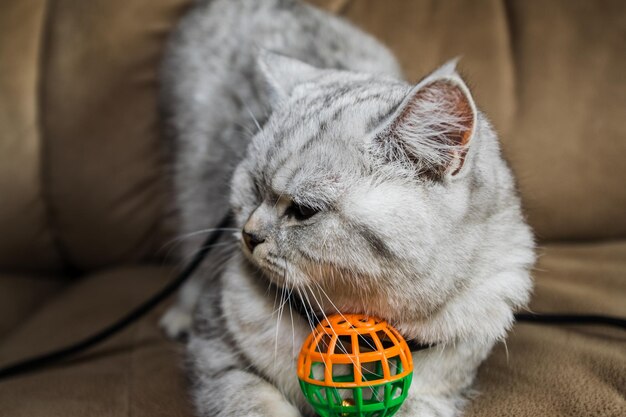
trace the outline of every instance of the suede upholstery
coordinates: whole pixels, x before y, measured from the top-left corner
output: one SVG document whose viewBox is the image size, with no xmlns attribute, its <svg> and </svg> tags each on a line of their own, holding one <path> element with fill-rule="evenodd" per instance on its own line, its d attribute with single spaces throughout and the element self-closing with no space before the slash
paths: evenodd
<svg viewBox="0 0 626 417">
<path fill-rule="evenodd" d="M 34 0 L 8 1 L 0 3 L 0 26 L 2 33 L 0 37 L 0 234 L 0 269 L 41 270 L 60 270 L 61 259 L 55 247 L 53 234 L 47 224 L 47 209 L 43 195 L 41 150 L 42 146 L 42 133 L 39 127 L 39 109 L 37 85 L 40 74 L 40 55 L 43 41 L 42 24 L 45 12 L 44 2 Z"/>
<path fill-rule="evenodd" d="M 490 357 L 480 368 L 476 388 L 479 394 L 471 404 L 466 415 L 470 417 L 506 416 L 525 417 L 545 416 L 616 417 L 626 415 L 626 337 L 622 330 L 576 326 L 558 327 L 517 324 L 506 342 L 497 345 Z M 0 383 L 0 415 L 15 417 L 90 417 L 131 415 L 135 417 L 176 416 L 191 417 L 179 346 L 164 340 L 156 325 L 161 309 L 110 341 L 62 365 Z M 140 302 L 162 285 L 168 277 L 165 268 L 142 266 L 114 268 L 91 274 L 63 290 L 14 328 L 0 343 L 0 363 L 4 363 L 79 339 L 110 322 Z M 624 316 L 624 272 L 626 268 L 626 242 L 585 244 L 551 244 L 544 247 L 537 269 L 536 293 L 531 308 L 535 311 L 557 312 L 564 311 L 583 312 L 587 311 Z"/>
<path fill-rule="evenodd" d="M 163 162 L 163 138 L 157 105 L 158 65 L 166 36 L 191 0 L 5 0 L 0 3 L 0 321 L 0 364 L 71 342 L 107 324 L 149 296 L 171 277 L 167 256 L 171 196 Z M 448 59 L 462 54 L 460 69 L 469 82 L 480 105 L 501 135 L 504 153 L 515 171 L 526 212 L 540 242 L 540 258 L 535 272 L 536 292 L 530 308 L 538 312 L 586 312 L 626 316 L 626 165 L 622 162 L 626 153 L 626 77 L 626 3 L 618 0 L 540 2 L 536 1 L 312 0 L 315 4 L 348 19 L 378 37 L 396 53 L 408 78 L 415 81 Z M 498 345 L 480 370 L 476 389 L 480 393 L 467 410 L 468 416 L 626 416 L 626 334 L 610 328 L 573 326 L 560 327 L 517 324 L 505 344 Z M 0 416 L 191 416 L 178 345 L 164 340 L 156 326 L 158 311 L 105 344 L 67 363 L 0 383 Z"/>
</svg>

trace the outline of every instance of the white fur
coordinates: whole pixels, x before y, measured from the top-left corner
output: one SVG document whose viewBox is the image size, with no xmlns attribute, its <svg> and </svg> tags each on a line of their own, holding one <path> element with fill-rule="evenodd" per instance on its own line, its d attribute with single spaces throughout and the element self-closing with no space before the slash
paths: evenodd
<svg viewBox="0 0 626 417">
<path fill-rule="evenodd" d="M 202 416 L 285 416 L 312 415 L 297 385 L 294 357 L 310 329 L 308 323 L 281 301 L 286 295 L 299 296 L 317 313 L 360 312 L 385 318 L 406 337 L 437 346 L 414 354 L 414 382 L 400 416 L 459 416 L 478 366 L 511 326 L 514 310 L 527 304 L 531 286 L 529 270 L 534 261 L 533 237 L 522 215 L 511 172 L 500 155 L 498 139 L 484 115 L 477 110 L 469 90 L 450 62 L 413 87 L 398 79 L 397 65 L 381 45 L 343 22 L 297 2 L 218 0 L 199 4 L 183 22 L 172 42 L 165 67 L 165 98 L 176 140 L 174 171 L 183 234 L 214 226 L 227 201 L 221 179 L 231 175 L 230 204 L 238 227 L 265 239 L 252 251 L 242 245 L 226 262 L 224 273 L 209 279 L 200 297 L 188 346 L 196 409 Z M 292 214 L 301 205 L 318 211 L 311 218 L 299 219 Z M 451 106 L 450 94 L 467 104 L 468 114 L 461 114 Z M 235 127 L 244 124 L 251 130 L 250 139 L 237 135 Z M 468 131 L 468 143 L 454 143 L 455 133 Z M 183 247 L 187 257 L 195 250 L 197 239 Z M 269 51 L 308 58 L 307 64 Z M 261 52 L 260 69 L 253 59 Z"/>
</svg>

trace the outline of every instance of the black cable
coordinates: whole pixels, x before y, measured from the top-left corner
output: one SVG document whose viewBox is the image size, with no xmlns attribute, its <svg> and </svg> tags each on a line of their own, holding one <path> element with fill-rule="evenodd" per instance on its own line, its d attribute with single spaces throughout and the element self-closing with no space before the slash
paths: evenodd
<svg viewBox="0 0 626 417">
<path fill-rule="evenodd" d="M 109 338 L 144 316 L 178 289 L 191 275 L 201 263 L 222 234 L 222 228 L 227 227 L 231 217 L 227 214 L 221 221 L 217 229 L 211 232 L 204 242 L 199 250 L 176 278 L 148 300 L 119 320 L 98 332 L 78 342 L 62 348 L 37 356 L 20 361 L 0 369 L 0 380 L 40 368 L 61 360 L 85 350 Z"/>
<path fill-rule="evenodd" d="M 626 330 L 626 319 L 602 315 L 590 315 L 560 314 L 517 313 L 515 317 L 517 321 L 534 323 L 539 324 L 556 324 L 563 325 L 567 324 L 578 325 L 603 325 L 619 327 Z"/>
<path fill-rule="evenodd" d="M 230 215 L 226 215 L 215 230 L 211 232 L 199 250 L 176 278 L 148 300 L 119 320 L 91 336 L 71 345 L 37 356 L 20 361 L 0 369 L 0 380 L 31 371 L 54 363 L 81 352 L 109 338 L 144 316 L 177 290 L 192 274 L 206 257 L 212 247 L 218 240 L 222 234 L 222 229 L 228 226 L 230 219 Z M 594 315 L 545 314 L 527 313 L 515 314 L 516 320 L 540 324 L 608 325 L 626 329 L 626 319 L 607 316 Z"/>
</svg>

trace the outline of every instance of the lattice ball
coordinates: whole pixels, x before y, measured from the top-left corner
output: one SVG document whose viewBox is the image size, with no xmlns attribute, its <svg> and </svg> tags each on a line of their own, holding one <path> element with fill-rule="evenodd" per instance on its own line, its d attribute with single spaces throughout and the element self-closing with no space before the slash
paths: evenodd
<svg viewBox="0 0 626 417">
<path fill-rule="evenodd" d="M 301 388 L 305 396 L 318 414 L 322 417 L 389 417 L 396 413 L 407 396 L 412 377 L 413 366 L 411 352 L 405 341 L 399 332 L 382 320 L 363 315 L 353 314 L 333 315 L 323 320 L 307 338 L 299 354 L 297 370 Z"/>
</svg>

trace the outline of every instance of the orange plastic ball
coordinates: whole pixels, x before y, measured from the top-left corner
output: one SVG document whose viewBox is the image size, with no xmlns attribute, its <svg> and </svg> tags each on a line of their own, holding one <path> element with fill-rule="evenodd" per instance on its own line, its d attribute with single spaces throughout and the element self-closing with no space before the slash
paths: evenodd
<svg viewBox="0 0 626 417">
<path fill-rule="evenodd" d="M 297 372 L 303 392 L 317 413 L 322 417 L 343 416 L 391 416 L 398 410 L 407 395 L 412 376 L 413 367 L 411 351 L 400 333 L 383 320 L 364 315 L 354 314 L 337 315 L 323 319 L 304 342 L 298 359 Z"/>
</svg>

